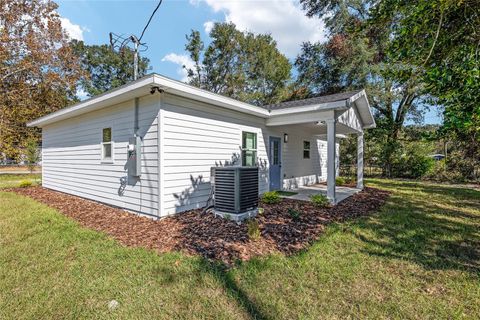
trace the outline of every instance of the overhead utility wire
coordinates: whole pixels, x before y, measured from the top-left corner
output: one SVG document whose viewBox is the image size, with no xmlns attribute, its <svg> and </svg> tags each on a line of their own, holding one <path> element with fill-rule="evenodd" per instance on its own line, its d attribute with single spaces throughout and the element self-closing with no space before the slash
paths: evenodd
<svg viewBox="0 0 480 320">
<path fill-rule="evenodd" d="M 159 8 L 163 1 L 164 0 L 160 0 L 157 6 L 152 13 L 148 21 L 143 30 L 139 39 L 138 38 L 139 43 L 143 37 L 143 36 L 151 21 L 156 12 Z"/>
</svg>

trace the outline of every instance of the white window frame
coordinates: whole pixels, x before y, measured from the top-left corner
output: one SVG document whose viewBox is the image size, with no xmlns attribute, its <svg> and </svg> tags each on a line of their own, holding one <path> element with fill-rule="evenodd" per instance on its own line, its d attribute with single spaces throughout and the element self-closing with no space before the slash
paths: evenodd
<svg viewBox="0 0 480 320">
<path fill-rule="evenodd" d="M 108 126 L 110 127 L 103 127 L 101 130 L 101 141 L 100 145 L 101 149 L 101 163 L 106 163 L 106 164 L 110 163 L 114 163 L 114 150 L 113 131 L 112 126 Z M 103 139 L 103 133 L 105 129 L 110 129 L 111 135 L 111 140 L 108 142 L 104 142 Z M 105 156 L 105 145 L 110 145 L 111 151 L 111 157 L 107 158 Z"/>
<path fill-rule="evenodd" d="M 307 140 L 303 140 L 302 143 L 302 147 L 303 151 L 302 158 L 306 160 L 310 159 L 311 157 L 311 142 Z M 308 157 L 305 157 L 305 152 L 308 151 Z M 308 144 L 308 148 L 305 148 L 305 143 L 307 142 Z"/>
</svg>

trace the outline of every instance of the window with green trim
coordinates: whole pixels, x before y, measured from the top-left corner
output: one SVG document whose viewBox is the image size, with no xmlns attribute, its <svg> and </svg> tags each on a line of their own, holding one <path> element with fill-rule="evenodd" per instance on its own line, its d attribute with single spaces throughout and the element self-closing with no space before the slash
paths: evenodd
<svg viewBox="0 0 480 320">
<path fill-rule="evenodd" d="M 242 165 L 245 166 L 255 166 L 256 164 L 257 152 L 257 135 L 256 133 L 246 132 L 242 132 Z"/>
</svg>

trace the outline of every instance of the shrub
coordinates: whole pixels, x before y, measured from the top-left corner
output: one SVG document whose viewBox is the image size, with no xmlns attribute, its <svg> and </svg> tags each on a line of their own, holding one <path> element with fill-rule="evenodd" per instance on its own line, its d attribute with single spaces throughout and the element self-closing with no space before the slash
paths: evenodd
<svg viewBox="0 0 480 320">
<path fill-rule="evenodd" d="M 24 188 L 32 186 L 32 181 L 28 180 L 22 180 L 21 182 L 20 180 L 19 187 Z"/>
<path fill-rule="evenodd" d="M 423 176 L 433 168 L 435 160 L 428 155 L 428 149 L 423 147 L 421 143 L 417 145 L 409 145 L 404 149 L 402 154 L 397 154 L 392 163 L 392 174 L 394 177 L 415 178 L 419 178 Z"/>
<path fill-rule="evenodd" d="M 258 240 L 261 236 L 261 234 L 259 224 L 257 220 L 252 219 L 247 222 L 247 231 L 248 235 L 251 240 Z"/>
<path fill-rule="evenodd" d="M 355 178 L 351 176 L 338 176 L 340 177 L 336 177 L 335 182 L 336 180 L 336 185 L 342 185 L 351 184 L 355 182 Z"/>
<path fill-rule="evenodd" d="M 323 208 L 328 206 L 329 204 L 329 202 L 328 197 L 322 194 L 316 194 L 314 195 L 310 195 L 310 198 L 312 202 L 316 207 L 320 207 Z"/>
<path fill-rule="evenodd" d="M 344 177 L 346 185 L 347 184 L 352 184 L 356 182 L 356 178 L 352 176 L 347 176 L 345 177 Z"/>
<path fill-rule="evenodd" d="M 281 199 L 280 198 L 279 194 L 275 191 L 268 191 L 270 192 L 265 192 L 262 197 L 262 202 L 269 204 L 274 204 L 280 202 Z"/>
<path fill-rule="evenodd" d="M 299 211 L 295 209 L 291 208 L 290 209 L 289 207 L 288 212 L 291 218 L 295 221 L 299 220 L 300 219 L 300 215 L 301 215 Z"/>
<path fill-rule="evenodd" d="M 336 177 L 335 182 L 336 180 L 336 185 L 344 185 L 346 182 L 344 177 L 338 176 L 340 177 Z"/>
<path fill-rule="evenodd" d="M 448 168 L 446 164 L 445 160 L 440 160 L 435 162 L 433 166 L 422 178 L 428 180 L 443 182 L 448 181 L 450 182 L 463 183 L 465 182 L 465 178 L 463 174 L 457 170 L 453 168 Z"/>
</svg>

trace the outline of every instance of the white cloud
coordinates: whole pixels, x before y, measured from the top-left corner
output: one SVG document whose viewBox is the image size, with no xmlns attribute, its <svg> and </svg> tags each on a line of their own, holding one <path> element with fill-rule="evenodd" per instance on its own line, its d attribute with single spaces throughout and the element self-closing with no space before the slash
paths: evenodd
<svg viewBox="0 0 480 320">
<path fill-rule="evenodd" d="M 317 18 L 307 18 L 297 1 L 291 0 L 274 0 L 264 1 L 260 0 L 242 1 L 208 0 L 190 0 L 191 5 L 197 5 L 202 1 L 212 8 L 215 13 L 222 12 L 225 14 L 225 21 L 232 22 L 241 30 L 247 30 L 256 33 L 270 33 L 277 42 L 279 50 L 292 59 L 299 52 L 301 43 L 305 41 L 311 41 L 313 42 L 325 40 L 325 30 L 323 22 Z M 210 20 L 204 24 L 206 30 L 210 22 Z"/>
<path fill-rule="evenodd" d="M 205 32 L 207 33 L 211 33 L 210 32 L 213 28 L 215 23 L 214 21 L 208 21 L 203 24 Z"/>
<path fill-rule="evenodd" d="M 90 30 L 86 28 L 84 28 L 79 25 L 72 23 L 68 18 L 60 17 L 61 23 L 63 28 L 66 32 L 70 39 L 74 39 L 83 41 L 83 33 L 84 31 L 89 32 Z"/>
<path fill-rule="evenodd" d="M 162 57 L 162 61 L 167 61 L 179 65 L 179 67 L 177 70 L 178 75 L 181 76 L 181 81 L 186 82 L 188 81 L 187 71 L 182 67 L 184 66 L 189 69 L 194 67 L 194 63 L 192 59 L 186 54 L 182 54 L 170 53 L 163 58 Z"/>
</svg>

